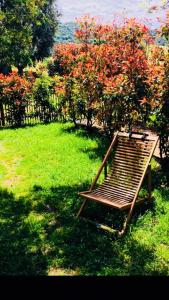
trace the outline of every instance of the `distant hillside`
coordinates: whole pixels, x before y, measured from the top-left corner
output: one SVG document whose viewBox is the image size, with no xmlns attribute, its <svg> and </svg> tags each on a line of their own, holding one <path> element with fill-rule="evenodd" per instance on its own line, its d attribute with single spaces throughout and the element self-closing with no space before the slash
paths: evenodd
<svg viewBox="0 0 169 300">
<path fill-rule="evenodd" d="M 66 23 L 60 23 L 58 27 L 58 30 L 55 37 L 55 42 L 58 43 L 67 43 L 74 42 L 74 35 L 75 29 L 79 26 L 75 23 L 73 22 L 70 22 Z"/>
<path fill-rule="evenodd" d="M 155 37 L 155 41 L 157 45 L 163 46 L 167 45 L 167 41 L 166 40 L 164 37 L 159 37 L 155 30 L 151 30 L 150 32 L 153 37 L 154 39 Z"/>
<path fill-rule="evenodd" d="M 72 22 L 68 22 L 66 23 L 60 23 L 58 27 L 58 30 L 55 37 L 55 42 L 58 43 L 68 43 L 75 42 L 74 33 L 76 28 L 77 30 L 78 26 L 76 23 Z M 152 35 L 155 39 L 157 44 L 163 46 L 167 45 L 166 44 L 166 42 L 165 38 L 159 38 L 155 30 L 152 30 L 150 31 Z"/>
</svg>

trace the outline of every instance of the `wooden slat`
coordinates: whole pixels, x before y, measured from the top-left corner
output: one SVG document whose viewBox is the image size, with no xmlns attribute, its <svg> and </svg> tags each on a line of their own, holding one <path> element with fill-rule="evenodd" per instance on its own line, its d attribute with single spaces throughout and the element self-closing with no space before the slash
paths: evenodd
<svg viewBox="0 0 169 300">
<path fill-rule="evenodd" d="M 126 177 L 120 177 L 122 178 L 117 177 L 113 177 L 107 180 L 107 178 L 105 179 L 105 183 L 109 184 L 110 185 L 121 185 L 120 181 L 121 183 L 123 180 L 123 184 L 125 185 L 125 188 L 130 188 L 134 189 L 135 185 L 136 187 L 139 181 L 139 179 L 134 179 L 126 180 Z M 132 183 L 133 187 L 130 186 Z"/>
<path fill-rule="evenodd" d="M 119 189 L 115 188 L 117 189 L 112 189 L 110 190 L 105 188 L 103 189 L 97 188 L 99 189 L 97 189 L 91 193 L 93 194 L 97 195 L 96 194 L 101 196 L 106 195 L 112 197 L 110 196 L 115 196 L 120 199 L 128 199 L 129 197 L 133 197 L 133 193 L 130 192 L 129 194 L 125 193 L 125 191 L 119 191 Z"/>
<path fill-rule="evenodd" d="M 152 145 L 153 143 L 153 141 L 147 140 L 143 141 L 138 139 L 137 140 L 125 138 L 126 137 L 120 137 L 118 134 L 118 141 L 123 143 L 127 143 L 135 145 L 141 145 L 139 146 L 143 145 L 145 147 L 148 145 Z"/>
<path fill-rule="evenodd" d="M 114 165 L 110 167 L 110 170 L 111 174 L 116 172 L 118 167 L 118 171 L 122 173 L 127 173 L 125 174 L 133 175 L 133 176 L 137 174 L 139 175 L 142 174 L 142 170 L 133 169 L 129 168 L 127 168 L 127 165 L 124 167 L 118 164 L 114 164 Z"/>
<path fill-rule="evenodd" d="M 112 201 L 104 199 L 104 198 L 99 197 L 95 197 L 91 195 L 91 193 L 88 194 L 84 192 L 83 194 L 81 193 L 80 192 L 81 196 L 82 196 L 90 200 L 93 200 L 97 202 L 102 202 L 100 203 L 105 204 L 112 207 L 116 208 L 120 210 L 125 210 L 130 208 L 132 203 L 133 202 L 130 202 L 124 201 L 120 203 L 115 199 L 112 200 Z M 136 205 L 140 204 L 147 201 L 147 198 L 142 198 L 138 197 L 136 201 Z M 154 198 L 150 199 L 153 200 L 153 199 Z M 149 199 L 148 201 L 150 201 Z"/>
<path fill-rule="evenodd" d="M 142 140 L 140 135 L 134 134 L 133 133 L 132 138 L 129 138 L 129 134 L 124 132 L 123 134 L 123 132 L 119 132 L 118 135 L 120 137 L 126 138 L 131 140 L 134 139 L 136 139 L 142 141 Z M 145 143 L 147 141 L 155 141 L 156 139 L 157 138 L 152 135 L 151 136 L 149 135 L 144 139 Z"/>
<path fill-rule="evenodd" d="M 111 173 L 118 167 L 119 170 L 126 171 L 130 173 L 131 174 L 135 173 L 140 174 L 142 174 L 142 169 L 132 168 L 132 167 L 125 164 L 126 165 L 122 165 L 118 163 L 119 164 L 115 163 L 117 164 L 112 165 L 110 168 Z"/>
<path fill-rule="evenodd" d="M 118 176 L 114 176 L 116 175 L 113 176 L 109 178 L 106 178 L 104 182 L 112 186 L 114 184 L 118 184 L 120 187 L 123 183 L 123 185 L 126 185 L 126 189 L 128 185 L 128 188 L 132 188 L 131 185 L 133 186 L 133 187 L 137 185 L 140 180 L 141 176 L 139 178 L 127 177 L 122 175 Z"/>
<path fill-rule="evenodd" d="M 143 168 L 139 168 L 137 169 L 131 168 L 131 165 L 129 169 L 128 167 L 128 170 L 126 165 L 124 166 L 121 164 L 115 164 L 113 165 L 109 168 L 108 173 L 109 175 L 113 175 L 115 172 L 117 167 L 121 173 L 125 172 L 125 173 L 133 175 L 138 174 L 138 175 L 142 174 L 143 170 Z"/>
<path fill-rule="evenodd" d="M 122 190 L 120 191 L 118 187 L 117 186 L 113 186 L 111 191 L 106 189 L 105 188 L 106 193 L 108 193 L 112 195 L 116 195 L 119 198 L 130 199 L 134 197 L 135 191 L 133 190 L 128 191 Z M 99 190 L 100 193 L 102 193 L 105 191 L 103 190 Z"/>
<path fill-rule="evenodd" d="M 124 149 L 131 150 L 136 150 L 141 151 L 147 153 L 149 153 L 151 148 L 151 145 L 147 144 L 147 146 L 145 145 L 143 145 L 135 143 L 136 144 L 132 143 L 126 143 L 118 140 L 118 147 L 120 147 Z"/>
<path fill-rule="evenodd" d="M 123 149 L 118 148 L 116 152 L 116 153 L 121 154 L 123 154 L 127 157 L 135 157 L 142 158 L 146 157 L 145 158 L 149 156 L 149 155 L 147 152 L 146 154 L 142 152 L 134 151 L 130 151 Z"/>
<path fill-rule="evenodd" d="M 115 194 L 120 196 L 124 196 L 122 197 L 127 198 L 131 196 L 132 197 L 134 195 L 135 191 L 131 189 L 132 190 L 126 190 L 128 191 L 124 190 L 119 190 L 119 187 L 115 186 L 113 186 L 111 190 L 109 190 L 105 188 L 102 190 L 101 188 L 100 190 L 98 191 L 102 193 L 103 191 L 104 193 L 104 190 L 108 193 L 111 194 Z"/>
<path fill-rule="evenodd" d="M 123 155 L 116 154 L 115 157 L 116 158 L 117 158 L 123 161 L 127 161 L 135 163 L 139 163 L 138 162 L 141 164 L 145 163 L 146 161 L 146 159 L 142 158 L 138 160 L 138 159 L 130 157 L 127 157 Z"/>
<path fill-rule="evenodd" d="M 141 153 L 134 151 L 136 152 L 132 151 L 127 151 L 123 148 L 124 149 L 120 149 L 119 147 L 117 147 L 116 152 L 117 154 L 117 152 L 122 153 L 124 153 L 126 155 L 131 155 L 141 157 L 139 156 L 143 157 L 141 156 L 146 157 L 147 157 L 147 154 L 140 152 Z"/>
<path fill-rule="evenodd" d="M 152 145 L 149 143 L 148 143 L 145 145 L 139 143 L 135 143 L 134 145 L 134 143 L 124 142 L 118 140 L 118 145 L 124 147 L 122 148 L 126 148 L 137 149 L 141 151 L 145 151 L 147 152 L 151 151 L 151 149 Z"/>
<path fill-rule="evenodd" d="M 106 187 L 111 189 L 112 190 L 114 189 L 120 192 L 130 193 L 134 193 L 136 189 L 138 183 L 137 181 L 137 185 L 135 182 L 129 183 L 123 181 L 122 183 L 117 181 L 113 180 L 110 182 L 105 180 L 103 184 L 99 187 L 103 187 L 102 186 L 106 188 Z"/>
<path fill-rule="evenodd" d="M 140 163 L 136 162 L 135 163 L 134 165 L 133 162 L 129 161 L 128 160 L 127 165 L 130 167 L 137 168 L 141 170 L 143 169 L 144 171 L 144 165 Z M 124 160 L 120 160 L 116 158 L 114 158 L 113 161 L 112 166 L 114 164 L 118 164 L 124 166 L 126 166 L 126 161 Z"/>
<path fill-rule="evenodd" d="M 117 155 L 121 155 L 127 158 L 131 158 L 129 157 L 139 159 L 143 159 L 149 157 L 147 155 L 141 154 L 130 152 L 126 152 L 123 150 L 121 150 L 117 149 L 116 153 Z"/>
<path fill-rule="evenodd" d="M 101 193 L 105 191 L 110 194 L 113 193 L 111 194 L 115 193 L 123 196 L 128 198 L 128 196 L 132 195 L 131 196 L 136 192 L 131 189 L 129 190 L 122 189 L 124 190 L 120 189 L 118 188 L 120 187 L 112 186 L 113 187 L 102 185 L 102 186 L 94 191 L 95 192 L 99 192 Z"/>
<path fill-rule="evenodd" d="M 121 186 L 123 185 L 129 188 L 133 187 L 138 184 L 139 180 L 140 182 L 141 174 L 139 177 L 135 177 L 131 176 L 132 177 L 127 177 L 126 175 L 122 174 L 123 175 L 113 174 L 112 176 L 108 177 L 108 176 L 106 177 L 104 182 L 111 185 L 115 184 L 119 184 L 117 185 Z"/>
<path fill-rule="evenodd" d="M 97 195 L 93 194 L 95 195 L 92 194 L 92 195 L 94 198 L 107 200 L 111 203 L 110 204 L 112 203 L 117 204 L 115 205 L 119 207 L 125 204 L 127 204 L 131 202 L 131 200 L 129 201 L 126 200 L 128 199 L 120 198 L 116 197 L 116 195 L 113 195 L 110 197 L 106 195 Z"/>
<path fill-rule="evenodd" d="M 117 135 L 116 133 L 111 144 L 110 145 L 110 146 L 106 154 L 100 167 L 96 176 L 95 177 L 93 182 L 90 188 L 90 190 L 94 190 L 92 189 L 94 188 L 101 173 L 106 163 L 108 158 L 110 155 L 112 151 L 112 149 L 115 144 L 117 140 Z"/>
<path fill-rule="evenodd" d="M 114 179 L 111 181 L 106 179 L 103 184 L 105 185 L 118 187 L 127 191 L 129 190 L 133 190 L 134 191 L 136 186 L 137 186 L 138 183 L 132 182 L 127 182 L 123 179 L 122 178 L 119 183 L 119 180 Z"/>
<path fill-rule="evenodd" d="M 110 200 L 107 199 L 103 197 L 88 195 L 86 195 L 86 198 L 96 201 L 100 202 L 104 204 L 106 204 L 115 208 L 121 209 L 123 207 L 127 205 L 127 206 L 129 205 L 130 207 L 130 202 L 125 201 L 121 202 L 115 198 L 114 198 Z"/>
<path fill-rule="evenodd" d="M 126 137 L 122 137 L 118 135 L 118 140 L 126 143 L 131 143 L 132 145 L 132 143 L 140 145 L 144 145 L 151 144 L 155 141 L 146 140 L 142 141 L 144 140 L 138 139 L 130 139 Z"/>
<path fill-rule="evenodd" d="M 122 176 L 122 178 L 125 177 L 127 181 L 128 180 L 134 179 L 138 180 L 136 179 L 140 180 L 140 174 L 136 174 L 130 173 L 126 171 L 121 172 L 121 170 L 115 169 L 115 171 L 110 173 L 110 177 L 113 177 L 111 178 L 115 177 L 120 179 Z"/>
<path fill-rule="evenodd" d="M 128 146 L 128 147 L 123 146 L 119 145 L 118 146 L 118 150 L 128 153 L 133 153 L 135 154 L 148 156 L 150 152 L 150 151 L 146 150 L 142 149 L 144 150 L 141 150 L 137 148 L 133 148 Z"/>
<path fill-rule="evenodd" d="M 120 234 L 123 234 L 126 228 L 126 227 L 130 220 L 134 207 L 136 200 L 138 196 L 138 194 L 142 184 L 147 171 L 147 169 L 149 165 L 151 159 L 156 146 L 158 141 L 158 137 L 156 137 L 153 143 L 152 149 L 151 150 L 150 155 L 148 159 L 144 170 L 138 186 L 133 200 L 131 205 L 129 213 L 123 226 L 123 228 Z"/>
<path fill-rule="evenodd" d="M 112 165 L 108 168 L 111 169 L 114 167 L 119 168 L 119 169 L 124 168 L 126 170 L 131 170 L 136 171 L 137 174 L 137 171 L 142 171 L 143 168 L 144 170 L 144 166 L 145 162 L 141 162 L 141 160 L 138 164 L 138 161 L 135 160 L 135 163 L 134 161 L 127 158 L 125 161 L 125 159 L 119 160 L 119 157 L 116 157 L 113 161 Z"/>
<path fill-rule="evenodd" d="M 95 197 L 100 197 L 106 199 L 110 201 L 114 201 L 120 204 L 120 203 L 124 203 L 125 202 L 126 204 L 127 199 L 129 203 L 130 202 L 132 201 L 132 198 L 125 198 L 121 196 L 121 197 L 115 194 L 111 194 L 111 195 L 105 192 L 103 193 L 94 193 L 90 194 L 93 195 Z"/>
<path fill-rule="evenodd" d="M 123 200 L 132 201 L 132 200 L 134 196 L 134 194 L 128 194 L 128 195 L 118 191 L 116 192 L 114 189 L 111 191 L 104 190 L 100 191 L 96 191 L 91 194 L 96 195 L 98 195 L 102 197 L 104 196 L 105 197 L 110 198 L 108 199 L 115 198 L 119 199 L 119 201 Z"/>
<path fill-rule="evenodd" d="M 134 185 L 132 184 L 134 183 L 127 183 L 123 181 L 122 183 L 117 182 L 115 181 L 111 181 L 113 182 L 107 181 L 106 183 L 106 181 L 102 184 L 105 185 L 110 186 L 112 189 L 114 186 L 114 189 L 121 188 L 119 189 L 123 190 L 127 192 L 130 191 L 135 192 L 135 190 L 137 186 L 138 183 Z"/>
<path fill-rule="evenodd" d="M 131 176 L 131 174 L 129 178 L 126 174 L 122 174 L 122 173 L 119 175 L 116 170 L 116 173 L 109 174 L 105 179 L 105 182 L 109 182 L 111 184 L 113 182 L 117 182 L 119 185 L 121 182 L 128 184 L 133 184 L 137 183 L 140 179 L 141 176 L 137 177 Z"/>
<path fill-rule="evenodd" d="M 122 206 L 117 203 L 119 202 L 113 202 L 109 200 L 103 199 L 105 198 L 93 196 L 89 194 L 84 195 L 86 194 L 83 195 L 83 196 L 89 199 L 99 202 L 101 202 L 108 205 L 113 207 L 121 209 L 119 208 Z"/>
</svg>

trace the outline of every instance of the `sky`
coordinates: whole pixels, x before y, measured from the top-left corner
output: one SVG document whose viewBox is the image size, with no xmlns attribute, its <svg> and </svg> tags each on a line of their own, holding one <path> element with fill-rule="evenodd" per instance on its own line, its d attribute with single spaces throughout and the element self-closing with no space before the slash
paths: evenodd
<svg viewBox="0 0 169 300">
<path fill-rule="evenodd" d="M 101 22 L 107 23 L 111 22 L 114 18 L 118 16 L 126 17 L 135 17 L 142 20 L 146 18 L 150 19 L 150 27 L 154 28 L 158 27 L 160 23 L 155 19 L 158 17 L 164 18 L 165 14 L 164 10 L 158 11 L 159 12 L 148 13 L 147 8 L 153 5 L 159 5 L 161 2 L 161 0 L 148 0 L 144 1 L 138 0 L 57 0 L 57 4 L 60 12 L 62 13 L 61 22 L 65 22 L 76 21 L 74 19 L 82 16 L 86 14 L 90 14 L 92 16 L 97 16 Z"/>
</svg>

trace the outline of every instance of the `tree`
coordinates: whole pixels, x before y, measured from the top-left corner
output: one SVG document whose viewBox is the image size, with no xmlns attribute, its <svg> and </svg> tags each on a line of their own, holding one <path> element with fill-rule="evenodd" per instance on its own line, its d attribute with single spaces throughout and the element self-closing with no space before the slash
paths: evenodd
<svg viewBox="0 0 169 300">
<path fill-rule="evenodd" d="M 55 33 L 58 26 L 58 18 L 60 15 L 57 10 L 55 0 L 47 0 L 43 7 L 42 8 L 36 21 L 33 25 L 33 38 L 32 42 L 33 46 L 33 52 L 32 59 L 35 60 L 35 59 L 40 60 L 50 55 L 51 48 L 53 47 L 55 40 Z M 38 26 L 37 24 L 38 21 Z"/>
<path fill-rule="evenodd" d="M 169 47 L 169 9 L 166 13 L 166 19 L 164 24 L 162 25 L 161 30 L 161 35 L 167 40 L 168 44 Z"/>
<path fill-rule="evenodd" d="M 0 51 L 0 72 L 5 73 L 9 73 L 12 65 L 15 65 L 21 74 L 24 67 L 31 62 L 31 59 L 36 59 L 36 52 L 40 57 L 40 53 L 42 50 L 42 46 L 40 41 L 42 35 L 42 40 L 44 40 L 44 34 L 41 33 L 48 27 L 48 31 L 47 32 L 48 36 L 48 43 L 49 47 L 53 44 L 49 42 L 49 40 L 53 39 L 54 32 L 56 29 L 57 21 L 52 14 L 53 4 L 52 6 L 53 1 L 49 0 L 0 0 L 0 42 L 1 46 Z M 47 55 L 49 51 L 48 52 L 42 53 L 41 58 Z M 37 33 L 38 38 L 34 37 Z M 49 29 L 51 30 L 49 35 Z"/>
</svg>

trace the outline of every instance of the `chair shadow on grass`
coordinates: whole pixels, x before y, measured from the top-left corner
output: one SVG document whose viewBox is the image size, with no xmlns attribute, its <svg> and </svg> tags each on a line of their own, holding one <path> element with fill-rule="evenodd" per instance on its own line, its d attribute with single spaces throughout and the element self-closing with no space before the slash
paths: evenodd
<svg viewBox="0 0 169 300">
<path fill-rule="evenodd" d="M 155 256 L 154 250 L 140 244 L 133 238 L 129 231 L 122 239 L 115 238 L 111 234 L 101 231 L 87 222 L 85 222 L 80 218 L 76 220 L 75 216 L 80 206 L 81 201 L 77 194 L 78 190 L 86 190 L 90 184 L 87 182 L 79 186 L 63 186 L 53 187 L 46 189 L 40 186 L 35 186 L 27 196 L 17 198 L 7 190 L 0 189 L 0 241 L 1 245 L 0 250 L 0 275 L 47 275 L 51 267 L 55 269 L 74 270 L 76 275 L 153 275 L 164 275 L 168 272 L 165 267 L 158 273 L 158 271 L 148 271 L 146 266 L 154 260 Z M 107 213 L 107 221 L 110 221 L 111 216 L 115 223 L 119 221 L 119 216 L 115 214 L 103 206 L 90 202 L 86 212 L 90 216 L 103 218 Z M 133 223 L 139 216 L 133 215 Z"/>
</svg>

